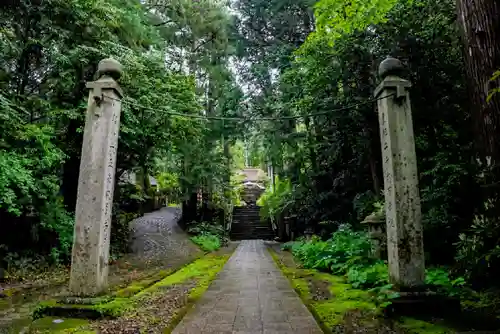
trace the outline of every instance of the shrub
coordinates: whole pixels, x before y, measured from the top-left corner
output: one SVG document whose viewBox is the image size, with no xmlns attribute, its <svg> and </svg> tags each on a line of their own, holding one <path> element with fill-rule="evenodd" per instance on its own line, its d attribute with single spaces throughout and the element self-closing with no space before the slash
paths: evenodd
<svg viewBox="0 0 500 334">
<path fill-rule="evenodd" d="M 348 269 L 347 274 L 347 281 L 355 288 L 373 288 L 387 286 L 389 282 L 388 275 L 388 269 L 386 264 L 382 261 L 378 261 L 372 265 L 366 266 L 359 266 L 361 265 L 354 266 Z"/>
<path fill-rule="evenodd" d="M 207 234 L 218 235 L 224 235 L 225 233 L 223 226 L 219 224 L 208 222 L 191 222 L 188 227 L 187 231 L 191 234 L 196 234 L 194 235 L 209 233 Z"/>
<path fill-rule="evenodd" d="M 467 280 L 476 286 L 492 285 L 498 281 L 498 269 L 500 266 L 500 246 L 497 244 L 500 237 L 500 226 L 496 217 L 490 217 L 491 213 L 495 216 L 496 212 L 492 212 L 494 202 L 490 200 L 484 203 L 484 210 L 488 214 L 481 214 L 474 217 L 473 222 L 468 231 L 459 234 L 459 240 L 455 245 L 457 249 L 456 259 L 459 267 Z"/>
<path fill-rule="evenodd" d="M 458 277 L 454 279 L 450 279 L 449 272 L 442 268 L 429 268 L 426 273 L 425 283 L 438 291 L 446 294 L 450 296 L 457 296 L 461 295 L 467 291 L 464 289 L 465 283 L 465 279 L 462 277 Z"/>
<path fill-rule="evenodd" d="M 338 275 L 344 275 L 349 283 L 355 288 L 371 289 L 378 294 L 382 294 L 390 290 L 388 267 L 384 261 L 376 259 L 371 256 L 372 243 L 367 233 L 354 231 L 347 225 L 343 225 L 334 233 L 330 239 L 323 241 L 315 235 L 309 240 L 302 239 L 286 243 L 282 246 L 283 250 L 291 251 L 295 257 L 299 260 L 305 268 L 321 270 Z M 465 280 L 462 276 L 455 279 L 450 278 L 448 271 L 444 268 L 428 268 L 426 272 L 426 278 L 425 283 L 433 290 L 452 296 L 462 295 L 468 291 L 464 288 Z"/>
<path fill-rule="evenodd" d="M 191 222 L 187 229 L 187 233 L 196 235 L 190 239 L 198 245 L 204 250 L 209 251 L 213 251 L 205 248 L 200 244 L 202 243 L 205 245 L 216 245 L 212 241 L 217 238 L 217 246 L 214 250 L 227 245 L 229 241 L 223 226 L 214 222 Z M 208 246 L 209 249 L 214 247 Z"/>
<path fill-rule="evenodd" d="M 57 198 L 47 203 L 41 208 L 40 217 L 40 226 L 46 230 L 54 232 L 57 236 L 57 244 L 51 249 L 50 256 L 52 262 L 56 263 L 69 261 L 73 242 L 74 224 L 74 217 L 66 211 L 61 198 Z"/>
<path fill-rule="evenodd" d="M 327 271 L 337 274 L 346 274 L 349 267 L 356 265 L 371 265 L 375 260 L 371 256 L 372 243 L 367 233 L 353 231 L 349 226 L 345 225 L 335 232 L 329 240 L 325 241 L 321 241 L 318 237 L 314 237 L 309 241 L 298 241 L 291 247 L 294 255 L 303 263 L 304 267 Z"/>
<path fill-rule="evenodd" d="M 196 244 L 203 250 L 207 252 L 211 252 L 216 250 L 220 248 L 221 247 L 221 243 L 219 238 L 217 235 L 209 234 L 203 234 L 191 237 L 191 240 Z"/>
</svg>

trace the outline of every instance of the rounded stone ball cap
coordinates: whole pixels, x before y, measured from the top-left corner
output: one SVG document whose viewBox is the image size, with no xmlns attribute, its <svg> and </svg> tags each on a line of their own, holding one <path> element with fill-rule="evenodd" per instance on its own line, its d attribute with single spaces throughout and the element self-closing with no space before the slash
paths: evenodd
<svg viewBox="0 0 500 334">
<path fill-rule="evenodd" d="M 380 63 L 378 72 L 381 79 L 383 79 L 390 75 L 392 75 L 401 76 L 404 70 L 404 67 L 400 60 L 390 56 L 388 56 L 385 60 Z"/>
<path fill-rule="evenodd" d="M 121 76 L 123 72 L 123 68 L 121 64 L 117 61 L 111 58 L 107 58 L 102 60 L 101 60 L 98 65 L 98 69 L 97 73 L 98 77 L 101 77 L 105 75 L 112 77 L 114 80 L 118 80 Z"/>
</svg>

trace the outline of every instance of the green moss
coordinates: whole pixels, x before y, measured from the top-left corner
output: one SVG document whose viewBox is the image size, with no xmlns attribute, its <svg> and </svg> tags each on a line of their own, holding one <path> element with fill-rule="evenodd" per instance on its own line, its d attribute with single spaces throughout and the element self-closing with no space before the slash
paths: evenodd
<svg viewBox="0 0 500 334">
<path fill-rule="evenodd" d="M 318 271 L 287 267 L 280 261 L 277 255 L 274 251 L 270 250 L 271 255 L 286 277 L 290 279 L 292 285 L 321 326 L 325 332 L 331 332 L 331 328 L 342 323 L 346 314 L 350 311 L 356 310 L 374 313 L 377 311 L 377 307 L 371 300 L 369 293 L 365 291 L 354 289 L 348 284 L 346 284 L 343 278 L 324 273 Z M 324 300 L 313 300 L 310 289 L 310 281 L 327 282 L 331 298 Z"/>
<path fill-rule="evenodd" d="M 163 333 L 170 333 L 189 310 L 204 293 L 208 288 L 210 284 L 215 278 L 218 272 L 222 269 L 224 265 L 230 257 L 230 255 L 216 256 L 210 255 L 196 261 L 190 266 L 186 267 L 184 272 L 180 271 L 178 276 L 169 279 L 162 283 L 169 285 L 176 284 L 180 279 L 187 280 L 197 278 L 197 285 L 192 289 L 190 291 L 188 295 L 188 304 L 184 307 L 176 311 L 168 328 Z"/>
<path fill-rule="evenodd" d="M 0 299 L 0 310 L 7 309 L 11 307 L 11 303 L 6 299 Z"/>
<path fill-rule="evenodd" d="M 332 298 L 321 301 L 314 301 L 310 296 L 310 292 L 309 285 L 304 278 L 303 283 L 307 288 L 308 297 L 306 302 L 313 308 L 318 319 L 322 322 L 325 327 L 330 328 L 342 323 L 345 316 L 349 311 L 363 311 L 375 314 L 377 311 L 377 306 L 373 303 L 372 298 L 368 292 L 363 290 L 353 289 L 350 284 L 346 284 L 343 278 L 323 273 L 313 272 L 310 279 L 329 283 L 329 291 Z"/>
<path fill-rule="evenodd" d="M 135 283 L 132 284 L 123 289 L 119 290 L 114 293 L 114 296 L 122 298 L 129 297 L 130 297 L 138 293 L 148 287 L 152 285 L 156 282 L 162 278 L 158 278 L 160 279 L 148 279 Z M 161 277 L 163 278 L 168 275 L 168 273 L 164 275 Z"/>
<path fill-rule="evenodd" d="M 373 303 L 366 301 L 334 299 L 320 302 L 313 302 L 312 305 L 316 313 L 323 323 L 329 328 L 342 323 L 345 315 L 350 311 L 365 311 L 376 312 L 376 307 Z"/>
<path fill-rule="evenodd" d="M 18 318 L 20 319 L 13 320 L 9 325 L 9 329 L 8 333 L 21 333 L 26 330 L 30 326 L 32 322 L 32 318 Z"/>
<path fill-rule="evenodd" d="M 400 319 L 398 326 L 404 329 L 410 333 L 418 333 L 435 334 L 453 333 L 457 332 L 448 328 L 416 319 L 407 317 L 405 317 Z"/>
<path fill-rule="evenodd" d="M 138 282 L 135 282 L 124 288 L 117 291 L 113 293 L 113 296 L 123 298 L 130 297 L 149 287 L 168 276 L 172 274 L 175 270 L 160 270 L 159 272 L 149 277 Z"/>
<path fill-rule="evenodd" d="M 126 297 L 130 297 L 134 295 L 139 292 L 145 288 L 146 287 L 140 284 L 133 284 L 129 286 L 114 293 L 115 296 L 122 298 Z"/>
<path fill-rule="evenodd" d="M 219 256 L 214 259 L 212 259 L 208 262 L 204 263 L 200 263 L 199 269 L 205 268 L 204 274 L 205 273 L 197 283 L 197 286 L 191 290 L 188 296 L 191 301 L 196 301 L 208 288 L 210 284 L 213 280 L 217 274 L 223 267 L 225 263 L 226 263 L 230 256 L 226 255 L 227 256 Z"/>
<path fill-rule="evenodd" d="M 33 322 L 30 327 L 31 332 L 38 333 L 75 333 L 84 334 L 95 333 L 95 331 L 88 330 L 89 322 L 85 320 L 79 319 L 60 318 L 50 317 L 44 317 Z M 60 319 L 64 321 L 61 323 L 56 323 L 52 322 L 56 319 Z"/>
<path fill-rule="evenodd" d="M 40 303 L 34 312 L 33 317 L 34 319 L 38 319 L 44 316 L 67 316 L 81 318 L 87 318 L 94 319 L 111 317 L 112 318 L 118 317 L 134 306 L 133 300 L 126 298 L 117 298 L 108 302 L 92 304 L 64 304 L 60 303 L 56 300 L 51 300 Z"/>
<path fill-rule="evenodd" d="M 2 290 L 2 292 L 5 296 L 10 297 L 11 297 L 20 290 L 22 289 L 11 288 L 7 288 L 7 289 Z"/>
<path fill-rule="evenodd" d="M 54 319 L 46 316 L 63 316 L 60 314 L 71 314 L 71 317 L 86 317 L 93 318 L 118 317 L 131 312 L 141 312 L 141 306 L 143 301 L 149 297 L 157 294 L 164 293 L 166 287 L 191 281 L 196 281 L 196 286 L 188 293 L 188 305 L 176 311 L 170 326 L 170 331 L 178 323 L 189 309 L 207 289 L 211 282 L 229 259 L 230 255 L 220 255 L 218 256 L 209 254 L 197 260 L 175 272 L 170 275 L 166 272 L 162 272 L 162 279 L 158 280 L 158 276 L 131 285 L 124 289 L 117 291 L 114 299 L 110 300 L 109 297 L 104 299 L 95 299 L 96 301 L 102 300 L 102 303 L 70 304 L 61 304 L 56 300 L 52 300 L 40 303 L 34 313 L 34 319 L 40 319 L 40 323 L 48 323 L 53 324 L 47 319 Z M 84 334 L 95 333 L 84 328 L 78 328 L 78 331 L 66 331 L 60 333 L 77 333 Z M 152 317 L 151 322 L 159 321 L 159 318 Z M 128 296 L 129 293 L 133 295 Z"/>
<path fill-rule="evenodd" d="M 199 278 L 198 284 L 202 284 L 206 279 L 215 275 L 223 266 L 229 257 L 229 255 L 220 256 L 210 255 L 210 254 L 197 260 L 181 269 L 173 274 L 167 277 L 141 292 L 135 296 L 139 298 L 155 291 L 161 288 L 185 282 L 191 279 Z"/>
<path fill-rule="evenodd" d="M 106 316 L 117 317 L 123 314 L 128 310 L 134 307 L 133 299 L 128 298 L 117 298 L 112 301 L 108 303 L 95 305 L 94 309 L 99 311 L 102 314 Z"/>
<path fill-rule="evenodd" d="M 117 291 L 111 296 L 96 298 L 90 298 L 85 304 L 77 304 L 63 303 L 56 300 L 51 300 L 40 303 L 34 312 L 34 318 L 37 319 L 45 315 L 63 315 L 90 318 L 118 317 L 135 306 L 135 298 L 130 298 L 171 274 L 173 270 L 163 270 L 149 278 L 132 284 L 123 289 Z"/>
</svg>

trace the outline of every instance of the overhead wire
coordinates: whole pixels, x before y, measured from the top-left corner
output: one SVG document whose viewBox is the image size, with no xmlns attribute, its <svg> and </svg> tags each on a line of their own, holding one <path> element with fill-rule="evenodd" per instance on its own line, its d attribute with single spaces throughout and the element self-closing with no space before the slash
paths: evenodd
<svg viewBox="0 0 500 334">
<path fill-rule="evenodd" d="M 210 120 L 218 120 L 237 121 L 248 122 L 269 121 L 290 120 L 311 117 L 331 114 L 331 113 L 348 110 L 373 103 L 390 97 L 396 94 L 390 94 L 385 96 L 384 96 L 368 100 L 368 101 L 352 104 L 347 106 L 321 112 L 311 113 L 303 115 L 284 116 L 276 117 L 237 117 L 215 116 L 210 116 L 195 114 L 189 114 L 181 113 L 165 109 L 166 108 L 159 108 L 168 114 L 174 116 L 190 118 Z M 126 99 L 121 100 L 107 96 L 106 98 L 122 102 L 122 103 L 141 109 L 146 109 L 156 111 L 158 108 L 149 107 Z"/>
</svg>

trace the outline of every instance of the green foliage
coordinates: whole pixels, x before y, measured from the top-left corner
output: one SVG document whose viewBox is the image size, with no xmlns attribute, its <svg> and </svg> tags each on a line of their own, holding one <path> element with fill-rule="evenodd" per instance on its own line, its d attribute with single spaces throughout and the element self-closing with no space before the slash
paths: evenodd
<svg viewBox="0 0 500 334">
<path fill-rule="evenodd" d="M 497 87 L 490 90 L 487 97 L 487 102 L 488 102 L 492 99 L 495 94 L 500 93 L 500 87 Z M 490 80 L 490 81 L 494 82 L 500 79 L 500 70 L 495 72 Z"/>
<path fill-rule="evenodd" d="M 383 287 L 388 285 L 388 269 L 386 264 L 382 261 L 378 261 L 373 264 L 367 266 L 359 265 L 353 266 L 349 268 L 346 275 L 347 277 L 347 281 L 355 288 L 366 288 Z"/>
<path fill-rule="evenodd" d="M 460 276 L 454 279 L 450 278 L 450 272 L 445 268 L 429 268 L 426 272 L 426 276 L 425 280 L 426 284 L 435 288 L 440 292 L 447 294 L 451 296 L 462 296 L 469 292 L 469 290 L 465 288 L 466 284 L 465 278 Z"/>
<path fill-rule="evenodd" d="M 404 2 L 397 0 L 355 0 L 347 2 L 340 0 L 319 0 L 315 6 L 315 12 L 317 28 L 317 34 L 325 34 L 331 42 L 345 34 L 352 33 L 357 30 L 364 30 L 370 25 L 376 25 L 388 21 L 386 16 L 393 7 L 399 2 Z M 310 37 L 315 36 L 315 34 L 311 34 Z"/>
<path fill-rule="evenodd" d="M 275 179 L 275 186 L 273 190 L 272 185 L 273 184 L 269 184 L 265 191 L 258 200 L 256 204 L 260 206 L 260 215 L 263 220 L 269 219 L 275 221 L 279 215 L 281 215 L 290 203 L 291 190 L 291 184 L 289 180 L 281 180 L 278 176 Z"/>
<path fill-rule="evenodd" d="M 3 148 L 0 148 L 0 208 L 17 216 L 21 215 L 24 209 L 29 206 L 38 206 L 43 205 L 43 201 L 54 196 L 58 189 L 58 180 L 53 170 L 63 162 L 64 154 L 52 141 L 55 133 L 50 126 L 29 124 L 25 125 L 12 124 L 11 129 L 3 133 Z"/>
<path fill-rule="evenodd" d="M 188 233 L 195 234 L 202 234 L 221 235 L 221 237 L 225 233 L 223 228 L 221 225 L 211 222 L 202 222 L 200 223 L 196 222 L 192 222 L 190 226 L 188 228 Z"/>
<path fill-rule="evenodd" d="M 497 242 L 500 235 L 500 229 L 498 225 L 498 220 L 490 217 L 484 214 L 480 214 L 475 216 L 472 224 L 469 229 L 459 235 L 459 239 L 456 243 L 457 253 L 456 258 L 459 264 L 468 280 L 476 280 L 478 276 L 483 279 L 479 282 L 474 282 L 477 284 L 484 282 L 493 282 L 496 276 L 491 272 L 491 268 L 497 266 L 500 261 L 500 247 Z M 493 203 L 489 200 L 485 205 L 485 211 L 493 207 Z"/>
<path fill-rule="evenodd" d="M 51 250 L 50 256 L 53 262 L 57 263 L 62 262 L 68 262 L 73 243 L 74 223 L 74 217 L 68 213 L 64 207 L 61 197 L 46 203 L 41 209 L 40 216 L 40 226 L 45 229 L 55 232 L 57 235 L 58 244 L 54 247 Z"/>
<path fill-rule="evenodd" d="M 390 292 L 393 285 L 389 284 L 388 267 L 386 262 L 375 258 L 371 255 L 372 244 L 367 233 L 354 231 L 348 226 L 341 226 L 338 231 L 334 233 L 330 239 L 323 241 L 314 235 L 309 241 L 304 239 L 284 244 L 282 249 L 290 251 L 300 261 L 304 268 L 315 269 L 337 275 L 343 275 L 352 287 L 362 289 L 369 289 L 376 294 L 379 302 L 383 304 L 388 302 L 395 297 L 394 292 Z M 459 276 L 452 279 L 447 268 L 428 268 L 426 272 L 426 283 L 430 289 L 452 296 L 465 295 L 471 291 L 464 287 L 466 282 L 464 277 Z"/>
<path fill-rule="evenodd" d="M 196 244 L 203 250 L 207 252 L 211 252 L 216 250 L 220 248 L 221 246 L 220 238 L 216 235 L 210 234 L 206 233 L 208 234 L 203 234 L 191 237 L 191 240 Z"/>
<path fill-rule="evenodd" d="M 218 140 L 230 143 L 241 128 L 230 125 L 210 124 L 200 119 L 173 116 L 169 113 L 200 115 L 210 99 L 212 113 L 237 116 L 242 95 L 225 63 L 233 51 L 231 36 L 232 18 L 223 3 L 208 0 L 192 1 L 154 1 L 120 0 L 102 1 L 72 0 L 68 1 L 50 0 L 36 2 L 21 0 L 0 8 L 0 98 L 0 220 L 19 235 L 19 240 L 31 240 L 31 244 L 16 242 L 15 238 L 0 238 L 6 252 L 32 251 L 61 260 L 68 259 L 72 238 L 72 212 L 75 206 L 82 140 L 82 132 L 88 93 L 84 83 L 95 80 L 98 61 L 111 56 L 123 64 L 124 72 L 119 83 L 125 93 L 122 108 L 117 161 L 117 177 L 135 172 L 139 180 L 137 185 L 116 185 L 111 250 L 120 253 L 126 249 L 127 222 L 151 201 L 148 176 L 157 174 L 162 194 L 179 203 L 192 191 L 206 185 L 207 180 L 213 180 L 208 189 L 223 199 L 230 182 L 224 177 L 231 174 L 231 165 Z M 209 81 L 212 99 L 205 93 Z"/>
<path fill-rule="evenodd" d="M 115 215 L 115 218 L 112 223 L 111 229 L 111 247 L 110 254 L 111 258 L 116 258 L 121 255 L 129 252 L 130 240 L 130 230 L 129 226 L 131 221 L 137 218 L 139 214 L 135 212 L 125 212 L 121 211 Z"/>
<path fill-rule="evenodd" d="M 200 223 L 196 222 L 192 222 L 186 231 L 191 234 L 195 234 L 195 236 L 191 237 L 191 240 L 199 246 L 205 251 L 210 252 L 218 249 L 223 246 L 227 245 L 229 241 L 227 234 L 223 226 L 219 224 L 212 222 L 202 222 Z"/>
<path fill-rule="evenodd" d="M 348 226 L 342 226 L 337 232 L 333 233 L 332 237 L 326 241 L 322 241 L 316 237 L 313 238 L 309 241 L 298 241 L 292 247 L 292 253 L 303 263 L 304 267 L 316 269 L 331 272 L 335 274 L 345 274 L 349 267 L 360 265 L 368 265 L 374 262 L 370 255 L 372 245 L 367 233 L 354 231 Z"/>
<path fill-rule="evenodd" d="M 296 218 L 295 236 L 310 227 L 318 234 L 330 234 L 342 222 L 357 228 L 366 215 L 378 210 L 375 204 L 381 201 L 383 186 L 379 122 L 374 111 L 376 104 L 369 102 L 380 79 L 377 74 L 379 64 L 388 54 L 399 58 L 406 68 L 405 77 L 413 83 L 410 91 L 417 156 L 419 185 L 423 219 L 426 262 L 431 265 L 459 265 L 460 274 L 468 272 L 480 280 L 489 276 L 481 266 L 498 238 L 496 232 L 484 239 L 484 253 L 474 255 L 474 260 L 455 261 L 459 234 L 469 235 L 474 215 L 484 211 L 481 205 L 482 198 L 472 193 L 486 194 L 490 191 L 478 186 L 482 177 L 476 162 L 476 149 L 471 146 L 473 139 L 464 71 L 462 45 L 456 19 L 456 2 L 452 0 L 437 1 L 423 0 L 392 0 L 352 1 L 323 0 L 304 4 L 315 11 L 316 31 L 285 51 L 281 44 L 265 54 L 261 49 L 271 47 L 248 29 L 249 39 L 262 42 L 248 57 L 258 63 L 250 81 L 262 89 L 250 95 L 252 115 L 286 119 L 258 123 L 248 146 L 256 147 L 262 161 L 272 164 L 280 179 L 289 180 L 292 192 L 287 198 L 287 214 Z M 302 37 L 304 26 L 280 25 L 268 17 L 292 17 L 298 22 L 303 22 L 303 2 L 299 2 L 293 14 L 288 6 L 270 8 L 260 2 L 245 11 L 258 16 L 252 23 L 265 19 L 269 22 L 269 33 L 278 27 L 269 41 L 286 31 Z M 273 72 L 273 81 L 265 76 Z M 494 251 L 488 258 L 495 259 Z M 435 88 L 430 95 L 428 87 Z M 492 217 L 499 215 L 491 212 Z"/>
<path fill-rule="evenodd" d="M 161 172 L 156 178 L 159 184 L 159 188 L 160 192 L 166 195 L 169 202 L 174 202 L 178 203 L 181 196 L 181 192 L 178 174 L 169 172 Z"/>
</svg>

